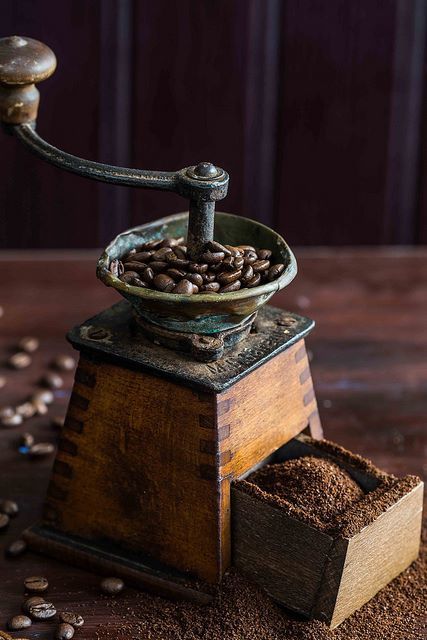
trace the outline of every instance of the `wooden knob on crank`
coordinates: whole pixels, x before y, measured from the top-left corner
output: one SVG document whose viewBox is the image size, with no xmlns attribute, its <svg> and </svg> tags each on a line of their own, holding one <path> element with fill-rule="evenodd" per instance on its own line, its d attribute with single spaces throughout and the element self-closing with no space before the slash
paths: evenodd
<svg viewBox="0 0 427 640">
<path fill-rule="evenodd" d="M 52 50 L 44 44 L 28 37 L 12 36 L 0 39 L 0 119 L 3 123 L 12 124 L 20 124 L 36 121 L 39 102 L 39 93 L 34 84 L 51 77 L 56 67 L 56 58 Z"/>
</svg>

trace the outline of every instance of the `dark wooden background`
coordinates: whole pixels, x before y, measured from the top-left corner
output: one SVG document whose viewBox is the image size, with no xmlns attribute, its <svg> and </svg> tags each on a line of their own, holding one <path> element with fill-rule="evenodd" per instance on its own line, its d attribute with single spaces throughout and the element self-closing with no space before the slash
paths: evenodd
<svg viewBox="0 0 427 640">
<path fill-rule="evenodd" d="M 280 230 L 291 244 L 413 244 L 427 242 L 427 195 L 426 50 L 427 0 L 144 0 L 1 0 L 1 36 L 17 33 L 46 41 L 56 53 L 60 64 L 55 76 L 41 85 L 40 133 L 55 145 L 82 156 L 116 164 L 170 170 L 209 159 L 231 173 L 230 193 L 221 208 L 264 221 Z M 26 154 L 13 139 L 0 135 L 0 247 L 89 247 L 102 245 L 124 228 L 182 209 L 185 202 L 177 196 L 100 185 L 57 171 Z"/>
</svg>

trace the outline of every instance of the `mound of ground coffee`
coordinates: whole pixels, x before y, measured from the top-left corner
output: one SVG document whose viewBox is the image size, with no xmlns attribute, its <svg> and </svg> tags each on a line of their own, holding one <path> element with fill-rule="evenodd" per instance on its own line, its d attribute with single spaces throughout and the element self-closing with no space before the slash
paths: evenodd
<svg viewBox="0 0 427 640">
<path fill-rule="evenodd" d="M 264 498 L 290 511 L 297 517 L 301 517 L 305 520 L 322 528 L 329 527 L 335 523 L 336 518 L 365 495 L 362 489 L 345 470 L 335 463 L 328 459 L 311 456 L 306 456 L 276 464 L 268 465 L 253 473 L 247 478 L 247 482 L 254 484 L 266 494 Z"/>
</svg>

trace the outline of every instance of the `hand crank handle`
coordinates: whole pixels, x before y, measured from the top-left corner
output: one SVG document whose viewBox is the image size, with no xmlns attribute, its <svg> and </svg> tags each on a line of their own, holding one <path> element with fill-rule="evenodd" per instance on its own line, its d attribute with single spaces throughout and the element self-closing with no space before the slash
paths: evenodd
<svg viewBox="0 0 427 640">
<path fill-rule="evenodd" d="M 0 39 L 0 119 L 8 132 L 18 138 L 30 151 L 51 164 L 82 176 L 100 181 L 121 185 L 172 191 L 189 199 L 188 251 L 191 259 L 197 260 L 205 243 L 213 238 L 215 201 L 224 198 L 227 193 L 229 177 L 225 171 L 207 162 L 173 172 L 157 171 L 123 168 L 82 159 L 58 149 L 48 143 L 37 134 L 35 128 L 40 95 L 34 84 L 51 76 L 56 69 L 56 58 L 51 49 L 42 43 L 26 37 L 14 36 Z"/>
</svg>

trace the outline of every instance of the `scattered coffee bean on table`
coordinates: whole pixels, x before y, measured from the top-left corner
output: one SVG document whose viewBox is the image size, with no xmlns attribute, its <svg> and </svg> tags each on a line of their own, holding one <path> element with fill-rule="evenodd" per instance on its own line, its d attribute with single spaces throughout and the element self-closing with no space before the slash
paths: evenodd
<svg viewBox="0 0 427 640">
<path fill-rule="evenodd" d="M 52 363 L 53 367 L 54 367 L 60 371 L 71 371 L 76 367 L 76 362 L 74 358 L 68 355 L 59 355 Z"/>
<path fill-rule="evenodd" d="M 36 408 L 33 403 L 29 402 L 24 402 L 16 407 L 16 413 L 21 416 L 25 419 L 28 419 L 32 417 L 36 414 Z"/>
<path fill-rule="evenodd" d="M 7 378 L 4 376 L 0 375 L 0 389 L 1 389 L 5 386 L 7 382 Z"/>
<path fill-rule="evenodd" d="M 10 520 L 9 516 L 6 514 L 0 513 L 0 531 L 5 529 L 8 527 Z"/>
<path fill-rule="evenodd" d="M 19 509 L 18 505 L 15 501 L 8 499 L 2 499 L 4 500 L 0 500 L 0 513 L 6 514 L 10 517 L 14 517 L 15 516 L 19 513 Z"/>
<path fill-rule="evenodd" d="M 251 245 L 232 246 L 213 241 L 207 242 L 203 248 L 199 262 L 192 262 L 188 256 L 183 238 L 165 238 L 155 241 L 150 241 L 131 250 L 120 259 L 113 259 L 110 264 L 110 273 L 126 283 L 135 287 L 155 289 L 162 292 L 189 295 L 208 293 L 227 293 L 261 285 L 279 278 L 285 269 L 285 264 L 272 261 L 272 251 L 268 249 L 257 249 Z"/>
<path fill-rule="evenodd" d="M 24 539 L 20 538 L 11 543 L 5 550 L 5 555 L 10 558 L 18 557 L 24 554 L 27 549 L 27 544 Z"/>
<path fill-rule="evenodd" d="M 53 403 L 54 399 L 54 396 L 51 390 L 45 390 L 39 391 L 32 395 L 31 402 L 35 403 L 33 404 L 41 403 L 45 405 L 49 405 Z"/>
<path fill-rule="evenodd" d="M 33 445 L 35 441 L 34 437 L 31 433 L 27 432 L 25 432 L 20 436 L 19 441 L 19 445 L 28 449 Z"/>
<path fill-rule="evenodd" d="M 48 588 L 49 584 L 48 585 L 48 581 L 45 577 L 39 576 L 32 576 L 24 579 L 24 587 L 26 591 L 37 593 L 41 592 L 45 592 Z"/>
<path fill-rule="evenodd" d="M 18 352 L 9 357 L 8 363 L 12 368 L 17 369 L 23 369 L 28 367 L 32 364 L 32 359 L 28 353 L 24 352 Z"/>
<path fill-rule="evenodd" d="M 65 418 L 61 416 L 53 416 L 51 420 L 51 425 L 56 428 L 60 429 L 64 426 Z"/>
<path fill-rule="evenodd" d="M 67 623 L 61 623 L 57 628 L 55 634 L 55 639 L 58 640 L 70 640 L 73 638 L 75 631 L 73 626 Z"/>
<path fill-rule="evenodd" d="M 101 581 L 100 586 L 102 591 L 109 595 L 114 595 L 120 593 L 124 588 L 124 581 L 119 578 L 112 577 L 108 577 Z"/>
<path fill-rule="evenodd" d="M 30 627 L 32 623 L 31 619 L 28 616 L 20 614 L 12 617 L 7 623 L 8 629 L 13 631 L 22 629 Z"/>
<path fill-rule="evenodd" d="M 76 628 L 83 626 L 84 620 L 82 616 L 68 611 L 63 611 L 59 613 L 59 618 L 61 622 L 69 624 Z"/>
<path fill-rule="evenodd" d="M 44 602 L 37 604 L 33 604 L 29 606 L 29 613 L 32 618 L 36 620 L 44 620 L 49 619 L 55 616 L 57 612 L 55 607 L 52 603 L 48 602 Z"/>
<path fill-rule="evenodd" d="M 64 382 L 62 378 L 59 374 L 51 372 L 45 375 L 41 380 L 42 384 L 50 389 L 59 389 L 63 386 Z"/>
<path fill-rule="evenodd" d="M 19 349 L 28 353 L 32 353 L 36 351 L 39 347 L 39 341 L 36 337 L 26 336 L 21 339 L 18 344 Z"/>
<path fill-rule="evenodd" d="M 40 442 L 42 443 L 37 443 L 30 447 L 29 452 L 30 457 L 35 458 L 40 458 L 51 455 L 55 452 L 55 447 L 52 443 Z"/>
<path fill-rule="evenodd" d="M 30 614 L 30 607 L 35 605 L 42 604 L 46 602 L 44 598 L 40 596 L 33 596 L 29 598 L 28 598 L 23 602 L 21 607 L 23 612 L 28 615 Z"/>
<path fill-rule="evenodd" d="M 13 415 L 1 418 L 1 422 L 2 426 L 7 427 L 12 427 L 21 425 L 23 422 L 23 417 L 17 413 L 13 413 Z"/>
</svg>

